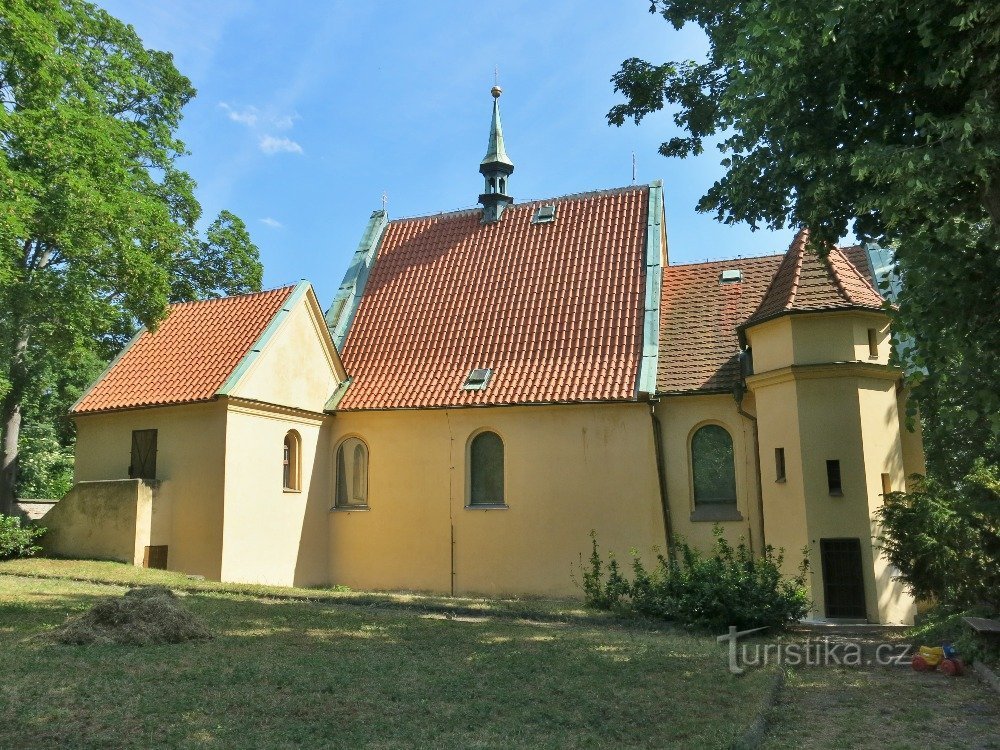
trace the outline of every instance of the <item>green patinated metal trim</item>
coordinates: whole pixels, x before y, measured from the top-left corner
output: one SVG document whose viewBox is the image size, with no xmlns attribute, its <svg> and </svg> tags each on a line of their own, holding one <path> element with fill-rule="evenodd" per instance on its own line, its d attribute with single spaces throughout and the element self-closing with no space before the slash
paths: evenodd
<svg viewBox="0 0 1000 750">
<path fill-rule="evenodd" d="M 264 330 L 215 394 L 217 396 L 229 395 L 251 366 L 256 360 L 294 307 L 306 294 L 310 287 L 310 283 L 304 280 L 297 284 L 289 295 L 282 307 L 272 318 Z"/>
<path fill-rule="evenodd" d="M 131 348 L 140 337 L 147 330 L 147 326 L 142 326 L 134 335 L 94 381 L 88 386 L 80 397 L 71 407 L 69 411 L 70 414 L 74 413 L 80 404 L 90 393 L 109 373 Z"/>
<path fill-rule="evenodd" d="M 328 412 L 332 412 L 336 410 L 340 402 L 343 398 L 352 382 L 353 382 L 353 378 L 347 378 L 338 385 L 334 392 L 325 404 L 324 411 Z"/>
<path fill-rule="evenodd" d="M 664 217 L 662 181 L 658 180 L 649 184 L 649 194 L 646 247 L 646 284 L 643 333 L 643 348 L 638 380 L 638 393 L 654 394 L 656 390 L 660 336 L 660 301 L 662 277 L 661 256 Z"/>
<path fill-rule="evenodd" d="M 499 93 L 495 93 L 487 153 L 481 162 L 481 168 L 497 165 L 504 165 L 512 168 L 514 165 L 506 153 L 499 111 Z M 499 92 L 499 88 L 494 90 Z"/>
<path fill-rule="evenodd" d="M 385 229 L 388 223 L 387 213 L 382 209 L 372 213 L 366 229 L 338 291 L 325 315 L 326 323 L 338 352 L 342 347 L 362 297 L 366 283 Z"/>
</svg>

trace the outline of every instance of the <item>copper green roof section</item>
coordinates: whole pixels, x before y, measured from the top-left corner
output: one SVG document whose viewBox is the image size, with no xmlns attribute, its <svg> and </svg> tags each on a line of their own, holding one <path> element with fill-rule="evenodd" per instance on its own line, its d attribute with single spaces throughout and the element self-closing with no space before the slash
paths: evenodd
<svg viewBox="0 0 1000 750">
<path fill-rule="evenodd" d="M 649 187 L 646 239 L 646 276 L 643 330 L 643 346 L 638 381 L 638 393 L 651 394 L 656 393 L 656 386 L 660 341 L 660 305 L 662 272 L 661 255 L 664 214 L 662 181 L 658 180 L 651 183 Z"/>
<path fill-rule="evenodd" d="M 487 152 L 481 163 L 481 167 L 487 167 L 499 164 L 511 167 L 515 166 L 507 154 L 505 148 L 499 109 L 499 101 L 500 91 L 499 87 L 493 87 L 493 94 L 494 99 L 492 118 Z"/>
<path fill-rule="evenodd" d="M 372 212 L 369 222 L 339 289 L 325 315 L 326 322 L 338 352 L 340 352 L 359 304 L 383 234 L 388 223 L 387 214 L 383 209 Z"/>
</svg>

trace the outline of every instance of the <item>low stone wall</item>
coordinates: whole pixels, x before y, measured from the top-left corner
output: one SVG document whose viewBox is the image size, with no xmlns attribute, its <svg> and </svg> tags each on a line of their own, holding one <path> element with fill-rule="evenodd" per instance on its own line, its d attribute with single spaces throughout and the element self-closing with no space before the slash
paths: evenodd
<svg viewBox="0 0 1000 750">
<path fill-rule="evenodd" d="M 59 556 L 111 560 L 142 565 L 145 548 L 149 545 L 153 495 L 155 485 L 138 479 L 78 482 L 68 494 L 41 517 L 40 522 L 48 531 L 41 543 L 46 553 Z"/>
<path fill-rule="evenodd" d="M 37 521 L 47 514 L 58 501 L 53 499 L 22 499 L 14 503 L 14 513 L 26 520 L 33 521 Z"/>
</svg>

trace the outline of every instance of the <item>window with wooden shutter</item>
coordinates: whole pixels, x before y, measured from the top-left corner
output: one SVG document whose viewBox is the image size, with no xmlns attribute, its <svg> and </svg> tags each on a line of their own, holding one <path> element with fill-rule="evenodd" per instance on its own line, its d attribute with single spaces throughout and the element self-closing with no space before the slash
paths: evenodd
<svg viewBox="0 0 1000 750">
<path fill-rule="evenodd" d="M 131 457 L 129 469 L 129 478 L 156 479 L 157 435 L 157 429 L 146 429 L 144 430 L 134 430 L 132 434 Z"/>
</svg>

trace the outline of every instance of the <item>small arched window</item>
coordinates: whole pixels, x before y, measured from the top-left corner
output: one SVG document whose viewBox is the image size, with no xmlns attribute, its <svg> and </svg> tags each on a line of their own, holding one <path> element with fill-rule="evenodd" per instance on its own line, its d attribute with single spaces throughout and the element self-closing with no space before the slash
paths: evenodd
<svg viewBox="0 0 1000 750">
<path fill-rule="evenodd" d="M 366 507 L 368 503 L 368 449 L 364 442 L 356 438 L 352 437 L 344 440 L 339 446 L 336 453 L 336 486 L 335 507 Z"/>
<path fill-rule="evenodd" d="M 486 505 L 505 505 L 504 484 L 504 446 L 500 437 L 495 432 L 487 431 L 475 436 L 471 442 L 469 462 L 470 470 L 470 506 Z"/>
<path fill-rule="evenodd" d="M 737 501 L 733 441 L 727 430 L 718 425 L 707 425 L 695 431 L 691 443 L 691 456 L 695 505 L 735 505 Z"/>
<path fill-rule="evenodd" d="M 300 440 L 299 434 L 292 429 L 285 435 L 283 449 L 282 474 L 283 488 L 288 491 L 301 491 Z"/>
</svg>

